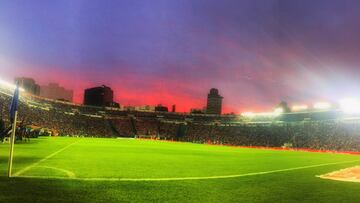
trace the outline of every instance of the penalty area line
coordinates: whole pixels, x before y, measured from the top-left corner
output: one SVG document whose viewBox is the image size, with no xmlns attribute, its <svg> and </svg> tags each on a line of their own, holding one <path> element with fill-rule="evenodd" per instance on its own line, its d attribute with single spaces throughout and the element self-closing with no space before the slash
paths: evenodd
<svg viewBox="0 0 360 203">
<path fill-rule="evenodd" d="M 12 177 L 18 177 L 22 174 L 37 166 L 41 163 L 53 157 L 58 154 L 67 149 L 73 145 L 79 142 L 81 140 L 77 141 L 67 145 L 64 147 L 56 151 L 40 160 L 20 170 L 13 174 Z"/>
<path fill-rule="evenodd" d="M 360 160 L 354 160 L 352 161 L 347 161 L 331 163 L 318 164 L 314 165 L 295 167 L 291 168 L 274 170 L 259 172 L 248 173 L 233 175 L 212 176 L 198 177 L 185 177 L 163 178 L 89 178 L 73 177 L 65 178 L 67 177 L 47 176 L 17 176 L 20 178 L 27 178 L 50 179 L 70 180 L 91 181 L 126 181 L 130 182 L 157 181 L 175 181 L 198 180 L 202 180 L 221 179 L 225 179 L 242 177 L 262 175 L 276 173 L 306 169 L 327 166 L 340 164 L 349 163 L 359 162 Z"/>
</svg>

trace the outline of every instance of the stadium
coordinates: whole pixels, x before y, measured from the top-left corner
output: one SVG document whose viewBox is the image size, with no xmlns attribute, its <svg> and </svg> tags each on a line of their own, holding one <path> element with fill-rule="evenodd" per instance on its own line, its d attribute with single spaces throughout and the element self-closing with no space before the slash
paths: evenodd
<svg viewBox="0 0 360 203">
<path fill-rule="evenodd" d="M 185 201 L 247 201 L 251 202 L 264 201 L 304 201 L 329 202 L 352 201 L 358 197 L 360 136 L 359 131 L 359 118 L 339 110 L 308 111 L 296 113 L 246 113 L 242 115 L 228 115 L 222 116 L 175 113 L 129 111 L 120 111 L 113 108 L 85 106 L 33 96 L 22 91 L 19 103 L 13 169 L 10 180 L 5 177 L 6 168 L 1 166 L 1 201 L 25 201 L 32 199 L 43 201 Z M 14 86 L 3 82 L 1 93 L 2 114 L 6 127 L 10 123 L 6 107 L 10 106 Z M 1 165 L 5 167 L 8 157 L 9 144 L 1 144 Z"/>
<path fill-rule="evenodd" d="M 360 202 L 360 20 L 360 0 L 102 0 L 0 0 L 0 203 L 49 202 L 208 202 L 233 203 L 314 202 L 319 203 Z"/>
</svg>

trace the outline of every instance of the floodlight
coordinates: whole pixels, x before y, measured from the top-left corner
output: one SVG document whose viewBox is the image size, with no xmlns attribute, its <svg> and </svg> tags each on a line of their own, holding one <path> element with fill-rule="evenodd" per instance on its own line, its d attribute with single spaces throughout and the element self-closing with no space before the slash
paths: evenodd
<svg viewBox="0 0 360 203">
<path fill-rule="evenodd" d="M 329 109 L 331 108 L 331 104 L 326 102 L 317 102 L 319 103 L 315 103 L 313 107 L 314 109 L 318 109 L 322 110 Z"/>
<path fill-rule="evenodd" d="M 284 109 L 280 107 L 278 108 L 276 108 L 273 113 L 273 115 L 277 116 L 278 115 L 282 114 L 284 111 Z"/>
<path fill-rule="evenodd" d="M 339 102 L 341 110 L 345 113 L 350 114 L 360 113 L 360 101 L 356 99 L 352 98 L 348 98 L 344 99 Z"/>
<path fill-rule="evenodd" d="M 9 90 L 14 90 L 16 87 L 17 86 L 13 84 L 6 81 L 0 79 L 0 86 Z M 26 91 L 22 88 L 19 88 L 19 89 L 21 92 Z"/>
<path fill-rule="evenodd" d="M 248 117 L 254 117 L 255 115 L 255 113 L 251 112 L 245 112 L 240 114 L 243 116 Z"/>
<path fill-rule="evenodd" d="M 295 111 L 304 111 L 308 109 L 308 106 L 306 105 L 294 105 L 293 107 L 292 105 L 292 110 Z"/>
</svg>

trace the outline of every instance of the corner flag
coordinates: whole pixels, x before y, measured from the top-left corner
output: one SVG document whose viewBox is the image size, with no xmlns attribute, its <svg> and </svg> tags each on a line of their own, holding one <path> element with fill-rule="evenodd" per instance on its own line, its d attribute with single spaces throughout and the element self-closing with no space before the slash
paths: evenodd
<svg viewBox="0 0 360 203">
<path fill-rule="evenodd" d="M 11 123 L 13 123 L 15 118 L 15 114 L 17 110 L 18 106 L 19 93 L 19 89 L 18 86 L 17 86 L 14 93 L 11 104 L 10 109 L 10 119 Z"/>
<path fill-rule="evenodd" d="M 17 85 L 13 96 L 10 108 L 10 120 L 12 123 L 12 130 L 10 140 L 10 153 L 8 165 L 8 177 L 11 177 L 12 166 L 13 158 L 14 145 L 15 139 L 15 135 L 17 119 L 17 112 L 19 96 L 19 89 L 18 85 Z"/>
</svg>

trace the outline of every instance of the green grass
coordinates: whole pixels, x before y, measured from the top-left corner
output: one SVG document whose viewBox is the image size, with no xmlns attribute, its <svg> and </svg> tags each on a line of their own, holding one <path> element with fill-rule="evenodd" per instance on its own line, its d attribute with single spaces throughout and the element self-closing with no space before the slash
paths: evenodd
<svg viewBox="0 0 360 203">
<path fill-rule="evenodd" d="M 19 176 L 10 179 L 6 177 L 8 149 L 8 144 L 0 144 L 0 202 L 51 202 L 55 201 L 70 202 L 155 202 L 295 202 L 360 202 L 360 184 L 320 179 L 315 176 L 336 170 L 360 164 L 360 156 L 352 155 L 303 152 L 237 148 L 184 143 L 176 143 L 141 140 L 118 139 L 82 138 L 43 138 L 32 139 L 30 143 L 20 143 L 15 145 L 15 150 L 13 174 L 23 171 Z M 346 161 L 357 161 L 353 162 L 306 168 L 240 177 L 212 179 L 192 180 L 163 180 L 169 178 L 195 178 L 246 174 L 286 169 L 330 163 L 344 162 Z M 48 156 L 64 148 L 66 148 L 53 156 Z"/>
</svg>

